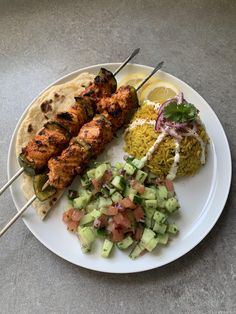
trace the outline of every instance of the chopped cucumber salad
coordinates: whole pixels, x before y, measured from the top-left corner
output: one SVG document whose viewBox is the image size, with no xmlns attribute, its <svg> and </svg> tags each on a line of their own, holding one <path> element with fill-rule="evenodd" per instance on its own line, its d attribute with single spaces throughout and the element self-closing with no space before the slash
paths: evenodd
<svg viewBox="0 0 236 314">
<path fill-rule="evenodd" d="M 82 249 L 86 253 L 91 251 L 93 244 L 97 238 L 102 238 L 104 242 L 102 247 L 101 256 L 107 258 L 115 247 L 121 250 L 129 250 L 129 258 L 134 259 L 146 252 L 152 252 L 159 244 L 163 245 L 167 244 L 171 236 L 176 235 L 179 231 L 177 225 L 171 221 L 172 216 L 180 207 L 171 181 L 167 180 L 161 181 L 154 175 L 145 169 L 143 167 L 142 161 L 135 159 L 131 157 L 127 157 L 124 163 L 116 163 L 113 167 L 109 162 L 101 163 L 95 162 L 80 178 L 80 186 L 79 191 L 69 190 L 68 195 L 70 206 L 71 208 L 65 211 L 63 215 L 63 220 L 67 225 L 68 230 L 78 234 Z"/>
</svg>

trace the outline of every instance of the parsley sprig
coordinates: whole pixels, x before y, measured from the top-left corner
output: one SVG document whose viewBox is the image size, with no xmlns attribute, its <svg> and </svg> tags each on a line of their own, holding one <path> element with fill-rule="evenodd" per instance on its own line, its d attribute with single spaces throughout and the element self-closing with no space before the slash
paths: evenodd
<svg viewBox="0 0 236 314">
<path fill-rule="evenodd" d="M 179 123 L 187 123 L 192 121 L 196 119 L 198 112 L 197 108 L 192 104 L 191 103 L 187 103 L 177 104 L 176 102 L 172 102 L 165 107 L 163 113 L 165 118 L 168 120 Z"/>
</svg>

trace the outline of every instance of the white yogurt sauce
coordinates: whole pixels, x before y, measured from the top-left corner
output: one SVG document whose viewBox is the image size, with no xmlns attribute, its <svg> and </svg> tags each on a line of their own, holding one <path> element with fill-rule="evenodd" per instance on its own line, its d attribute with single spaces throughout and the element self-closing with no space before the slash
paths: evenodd
<svg viewBox="0 0 236 314">
<path fill-rule="evenodd" d="M 161 105 L 160 103 L 156 103 L 149 100 L 147 100 L 143 103 L 146 105 L 148 105 L 154 107 L 155 110 L 158 110 Z"/>
<path fill-rule="evenodd" d="M 141 118 L 139 119 L 134 120 L 128 128 L 128 130 L 132 129 L 138 126 L 140 126 L 146 124 L 153 125 L 154 127 L 156 122 L 157 121 L 153 120 L 142 119 Z"/>
<path fill-rule="evenodd" d="M 167 179 L 169 180 L 173 180 L 176 176 L 179 164 L 180 156 L 179 151 L 180 153 L 180 144 L 178 140 L 175 140 L 175 152 L 174 161 L 171 167 L 168 176 L 167 174 Z"/>
<path fill-rule="evenodd" d="M 149 160 L 156 149 L 161 142 L 164 138 L 167 135 L 165 134 L 167 133 L 164 132 L 160 133 L 157 139 L 148 151 L 147 153 L 141 160 L 145 163 Z"/>
</svg>

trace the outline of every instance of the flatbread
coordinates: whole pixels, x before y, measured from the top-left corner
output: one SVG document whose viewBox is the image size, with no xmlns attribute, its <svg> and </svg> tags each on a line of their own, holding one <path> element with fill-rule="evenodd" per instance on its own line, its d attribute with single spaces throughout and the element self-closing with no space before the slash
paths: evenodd
<svg viewBox="0 0 236 314">
<path fill-rule="evenodd" d="M 26 146 L 27 144 L 43 126 L 51 118 L 58 112 L 66 110 L 75 103 L 74 97 L 78 96 L 89 84 L 96 77 L 92 74 L 86 73 L 82 73 L 72 80 L 63 84 L 52 86 L 36 99 L 27 112 L 25 117 L 19 127 L 16 140 L 16 156 L 18 157 L 21 152 L 22 148 Z M 63 193 L 61 192 L 46 201 L 42 202 L 36 199 L 33 203 L 33 206 L 41 219 L 44 219 L 50 209 L 56 202 Z M 21 177 L 21 187 L 24 195 L 27 200 L 31 198 L 34 194 L 34 191 L 32 182 L 32 178 L 23 173 Z"/>
</svg>

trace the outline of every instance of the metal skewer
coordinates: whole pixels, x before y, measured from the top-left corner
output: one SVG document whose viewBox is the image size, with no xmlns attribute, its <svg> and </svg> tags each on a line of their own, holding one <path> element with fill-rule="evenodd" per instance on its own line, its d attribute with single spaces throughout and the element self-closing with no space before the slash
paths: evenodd
<svg viewBox="0 0 236 314">
<path fill-rule="evenodd" d="M 20 217 L 33 202 L 33 201 L 37 198 L 35 194 L 20 210 L 5 226 L 0 232 L 0 238 L 16 220 Z"/>
<path fill-rule="evenodd" d="M 0 196 L 15 180 L 24 172 L 24 168 L 22 168 L 24 167 L 20 168 L 10 180 L 0 189 Z"/>
<path fill-rule="evenodd" d="M 161 69 L 164 63 L 163 61 L 161 62 L 160 62 L 148 76 L 144 79 L 136 89 L 137 92 L 151 77 L 157 72 L 157 71 Z"/>
<path fill-rule="evenodd" d="M 37 198 L 35 194 L 20 210 L 7 224 L 0 232 L 0 237 L 4 234 L 13 223 L 23 214 L 26 210 L 35 200 Z M 163 65 L 164 62 L 160 62 L 154 69 L 140 84 L 136 89 L 136 91 L 138 91 L 158 70 L 160 70 Z M 49 184 L 48 180 L 44 185 L 42 189 L 43 191 Z"/>
<path fill-rule="evenodd" d="M 136 48 L 129 57 L 117 68 L 113 74 L 115 76 L 126 66 L 128 62 L 132 59 L 139 53 L 140 49 L 141 48 Z M 19 169 L 15 174 L 0 190 L 0 196 L 17 178 L 24 172 L 24 168 L 23 167 Z"/>
<path fill-rule="evenodd" d="M 122 70 L 131 59 L 139 53 L 140 49 L 141 48 L 136 48 L 138 49 L 135 49 L 131 55 L 120 65 L 113 74 L 115 76 Z"/>
</svg>

